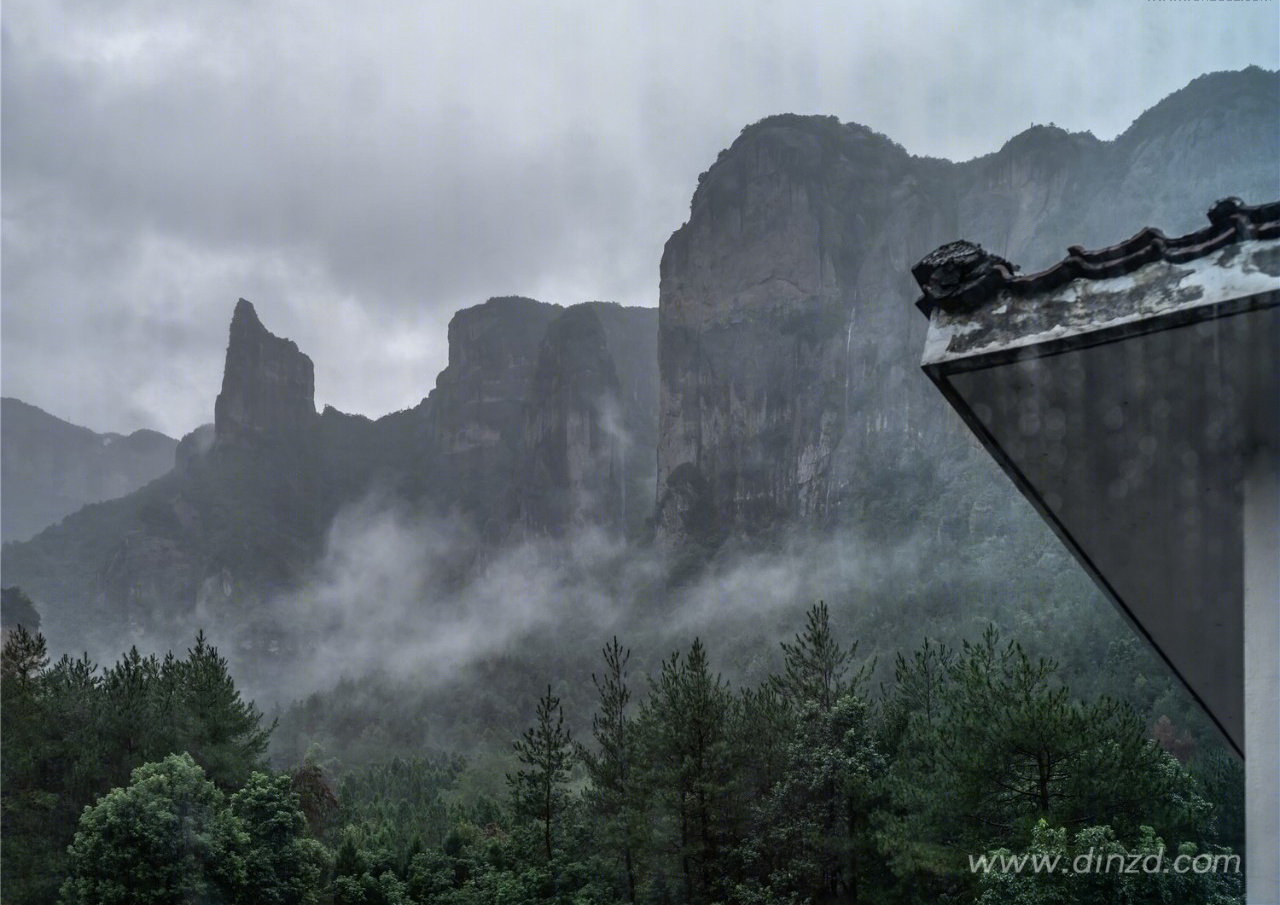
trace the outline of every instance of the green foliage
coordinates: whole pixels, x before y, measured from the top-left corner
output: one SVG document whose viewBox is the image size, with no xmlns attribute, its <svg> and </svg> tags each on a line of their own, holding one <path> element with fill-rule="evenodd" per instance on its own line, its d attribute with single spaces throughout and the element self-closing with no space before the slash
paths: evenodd
<svg viewBox="0 0 1280 905">
<path fill-rule="evenodd" d="M 886 702 L 880 740 L 891 761 L 885 785 L 890 801 L 879 819 L 882 849 L 905 887 L 925 896 L 968 886 L 964 862 L 969 853 L 1000 848 L 1020 852 L 1032 843 L 1035 826 L 1106 826 L 1122 840 L 1136 840 L 1145 824 L 1203 838 L 1213 837 L 1208 805 L 1184 770 L 1147 737 L 1131 708 L 1107 697 L 1081 702 L 1056 680 L 1056 663 L 1030 656 L 1016 643 L 1003 644 L 991 628 L 978 643 L 965 643 L 959 652 L 927 642 L 911 659 L 899 657 L 895 666 L 896 686 Z"/>
<path fill-rule="evenodd" d="M 253 773 L 245 785 L 230 797 L 230 811 L 242 824 L 249 838 L 243 856 L 246 895 L 240 899 L 266 905 L 309 905 L 317 900 L 318 884 L 328 860 L 327 853 L 320 843 L 307 835 L 307 822 L 289 776 Z"/>
<path fill-rule="evenodd" d="M 827 714 L 846 690 L 845 678 L 850 661 L 856 652 L 856 643 L 852 650 L 844 650 L 832 636 L 829 623 L 829 612 L 825 602 L 820 602 L 808 611 L 805 631 L 797 636 L 792 644 L 783 642 L 781 646 L 785 656 L 783 674 L 773 683 L 794 706 L 811 707 Z"/>
<path fill-rule="evenodd" d="M 668 832 L 659 835 L 656 854 L 671 876 L 679 876 L 683 902 L 712 902 L 729 874 L 728 858 L 745 818 L 738 793 L 740 773 L 735 756 L 743 750 L 738 736 L 740 709 L 723 678 L 710 672 L 706 651 L 700 639 L 695 639 L 686 657 L 674 652 L 664 664 L 639 717 L 649 799 L 658 807 Z"/>
<path fill-rule="evenodd" d="M 129 787 L 112 790 L 84 813 L 69 852 L 69 877 L 62 889 L 62 901 L 68 905 L 123 905 L 135 903 L 233 902 L 246 881 L 243 851 L 248 845 L 248 834 L 227 808 L 224 797 L 189 756 L 184 754 L 138 768 Z"/>
<path fill-rule="evenodd" d="M 1036 851 L 1054 831 L 1073 847 L 1088 839 L 1135 848 L 1166 838 L 1203 850 L 1215 846 L 1221 816 L 1204 795 L 1213 775 L 1230 784 L 1227 768 L 1193 774 L 1147 739 L 1133 713 L 1104 697 L 1078 701 L 1058 679 L 1057 666 L 989 633 L 957 650 L 931 641 L 895 659 L 894 680 L 874 701 L 866 694 L 872 663 L 855 670 L 856 647 L 839 641 L 827 606 L 809 610 L 802 632 L 781 646 L 781 666 L 756 688 L 736 693 L 713 670 L 702 640 L 663 661 L 633 715 L 628 650 L 614 638 L 603 650 L 603 670 L 593 676 L 597 699 L 590 744 L 575 750 L 586 771 L 580 792 L 572 774 L 565 711 L 549 688 L 538 704 L 535 724 L 515 746 L 520 769 L 509 777 L 510 811 L 447 809 L 449 829 L 425 831 L 414 811 L 379 810 L 355 801 L 436 800 L 422 794 L 423 776 L 403 764 L 359 771 L 340 785 L 341 814 L 356 815 L 337 842 L 334 902 L 490 903 L 711 903 L 769 905 L 855 901 L 891 903 L 1005 901 L 1074 901 L 1065 885 L 1049 899 L 1008 879 L 969 872 L 969 853 Z M 1171 901 L 1232 901 L 1232 882 L 1169 880 L 1161 888 Z"/>
<path fill-rule="evenodd" d="M 242 785 L 260 765 L 270 730 L 260 727 L 258 710 L 241 699 L 222 659 L 201 634 L 185 659 L 144 657 L 132 649 L 110 668 L 102 671 L 86 658 L 64 657 L 50 666 L 43 637 L 18 628 L 8 637 L 3 650 L 3 722 L 5 749 L 0 769 L 3 780 L 3 880 L 6 903 L 46 903 L 54 899 L 64 878 L 68 844 L 76 832 L 81 810 L 106 791 L 129 784 L 134 769 L 186 750 L 216 788 L 229 791 Z"/>
<path fill-rule="evenodd" d="M 755 807 L 752 833 L 744 847 L 765 885 L 744 888 L 746 898 L 766 894 L 784 898 L 857 897 L 872 845 L 867 816 L 873 793 L 873 781 L 883 772 L 873 736 L 868 702 L 862 697 L 863 673 L 845 679 L 856 648 L 846 650 L 833 638 L 826 604 L 820 603 L 808 611 L 806 628 L 791 644 L 783 643 L 784 672 L 770 682 L 791 716 L 779 774 Z"/>
<path fill-rule="evenodd" d="M 1149 826 L 1143 826 L 1134 845 L 1121 845 L 1110 826 L 1085 826 L 1069 838 L 1065 828 L 1054 829 L 1043 819 L 1036 824 L 1028 847 L 1020 852 L 1058 861 L 1041 861 L 1062 866 L 1037 872 L 1025 866 L 1022 870 L 994 870 L 980 874 L 978 905 L 1110 905 L 1121 902 L 1131 905 L 1163 905 L 1167 903 L 1202 903 L 1206 905 L 1237 905 L 1240 901 L 1239 860 L 1234 861 L 1237 870 L 1196 872 L 1193 865 L 1197 855 L 1221 855 L 1223 850 L 1211 847 L 1205 853 L 1189 842 L 1171 851 Z M 1009 859 L 1015 854 L 1004 848 L 987 853 L 988 859 Z"/>
<path fill-rule="evenodd" d="M 1225 852 L 1242 841 L 1239 764 L 1192 749 L 1185 765 L 1153 743 L 1133 709 L 1101 694 L 1073 695 L 1058 665 L 988 631 L 976 642 L 951 646 L 931 641 L 893 658 L 892 680 L 868 694 L 874 667 L 838 636 L 829 608 L 820 602 L 759 684 L 736 693 L 714 670 L 702 639 L 667 658 L 635 698 L 629 675 L 631 652 L 615 638 L 603 649 L 603 670 L 592 675 L 596 702 L 588 745 L 573 744 L 567 709 L 548 685 L 530 726 L 506 755 L 395 757 L 331 776 L 312 753 L 287 776 L 256 772 L 266 735 L 253 708 L 241 701 L 221 659 L 200 636 L 184 660 L 127 654 L 108 671 L 65 658 L 50 667 L 42 637 L 20 630 L 10 636 L 3 659 L 5 902 L 49 902 L 63 885 L 66 901 L 334 902 L 361 905 L 472 905 L 476 903 L 808 905 L 842 901 L 992 903 L 1239 901 L 1238 878 L 1222 875 L 1045 877 L 969 870 L 968 855 L 1155 851 L 1166 839 L 1180 853 Z M 75 815 L 130 768 L 134 781 Z"/>
<path fill-rule="evenodd" d="M 175 699 L 177 724 L 184 741 L 184 746 L 206 770 L 214 782 L 223 787 L 236 786 L 244 782 L 249 766 L 260 761 L 268 745 L 271 728 L 260 728 L 261 715 L 253 705 L 243 701 L 227 669 L 227 663 L 199 632 L 185 662 L 179 660 Z"/>
<path fill-rule="evenodd" d="M 627 666 L 631 650 L 623 649 L 615 636 L 603 650 L 605 670 L 600 678 L 591 675 L 599 698 L 598 709 L 592 721 L 592 730 L 598 754 L 581 747 L 579 753 L 586 767 L 591 784 L 586 795 L 588 809 L 596 824 L 600 847 L 613 862 L 608 873 L 615 878 L 615 894 L 632 903 L 636 902 L 639 852 L 643 844 L 643 798 L 640 784 L 636 725 L 628 718 L 627 707 L 631 698 L 627 680 Z"/>
<path fill-rule="evenodd" d="M 65 905 L 122 905 L 202 902 L 241 905 L 280 903 L 304 905 L 318 901 L 318 885 L 327 857 L 320 844 L 304 835 L 306 825 L 287 777 L 253 773 L 243 788 L 227 799 L 188 754 L 174 755 L 135 770 L 129 787 L 112 790 L 84 812 L 69 850 L 68 877 L 61 890 Z"/>
<path fill-rule="evenodd" d="M 951 674 L 949 719 L 941 731 L 939 751 L 952 783 L 958 806 L 969 821 L 1009 831 L 1015 839 L 1025 839 L 1033 822 L 1043 817 L 1056 825 L 1110 822 L 1131 830 L 1167 790 L 1159 766 L 1163 756 L 1127 705 L 1105 697 L 1084 705 L 1074 700 L 1067 686 L 1054 684 L 1056 664 L 1046 659 L 1033 660 L 1013 641 L 1002 647 L 994 630 L 989 630 L 978 644 L 966 644 Z"/>
<path fill-rule="evenodd" d="M 0 589 L 0 625 L 7 630 L 21 626 L 31 632 L 37 632 L 40 627 L 40 617 L 30 597 L 20 587 L 13 586 Z"/>
<path fill-rule="evenodd" d="M 363 767 L 346 774 L 338 788 L 335 818 L 346 834 L 368 848 L 377 842 L 406 863 L 412 858 L 415 839 L 418 847 L 442 845 L 455 819 L 461 819 L 457 808 L 451 808 L 450 799 L 466 766 L 465 761 L 456 755 L 437 755 L 410 759 L 395 758 L 388 763 Z"/>
</svg>

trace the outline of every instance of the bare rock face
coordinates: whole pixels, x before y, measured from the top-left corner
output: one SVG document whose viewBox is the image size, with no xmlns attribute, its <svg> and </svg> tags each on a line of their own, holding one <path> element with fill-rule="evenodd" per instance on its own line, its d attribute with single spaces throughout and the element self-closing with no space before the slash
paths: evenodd
<svg viewBox="0 0 1280 905">
<path fill-rule="evenodd" d="M 1252 69 L 1203 76 L 1142 115 L 1126 132 L 1109 143 L 1051 126 L 1032 127 L 992 154 L 963 163 L 916 157 L 865 127 L 820 117 L 775 116 L 748 127 L 700 180 L 688 220 L 667 242 L 661 266 L 659 355 L 661 387 L 656 523 L 660 537 L 672 541 L 700 540 L 714 545 L 728 535 L 753 535 L 779 525 L 822 525 L 835 520 L 866 521 L 865 500 L 882 491 L 868 475 L 913 475 L 931 461 L 945 468 L 974 455 L 953 415 L 917 367 L 926 323 L 911 304 L 917 293 L 909 268 L 928 252 L 952 240 L 968 239 L 1030 272 L 1054 264 L 1071 244 L 1100 247 L 1125 239 L 1147 224 L 1178 233 L 1200 225 L 1204 210 L 1218 198 L 1236 194 L 1252 204 L 1280 196 L 1277 170 L 1280 75 Z"/>
<path fill-rule="evenodd" d="M 215 435 L 218 446 L 255 446 L 262 443 L 295 445 L 313 440 L 317 418 L 314 402 L 314 370 L 312 362 L 292 341 L 272 334 L 261 324 L 251 303 L 241 298 L 236 305 L 231 323 L 222 388 L 215 404 Z"/>
<path fill-rule="evenodd" d="M 615 439 L 621 474 L 619 513 L 621 529 L 625 537 L 634 540 L 651 536 L 655 479 L 655 452 L 658 434 L 658 312 L 657 308 L 623 307 L 615 303 L 592 302 L 584 304 L 596 312 L 604 331 L 606 344 L 618 377 L 617 408 L 607 410 L 607 429 Z"/>
<path fill-rule="evenodd" d="M 440 373 L 426 403 L 435 460 L 428 478 L 428 496 L 444 509 L 453 510 L 472 518 L 488 536 L 501 536 L 509 526 L 512 502 L 509 481 L 515 470 L 522 428 L 522 419 L 541 342 L 548 326 L 564 309 L 527 298 L 503 296 L 456 313 L 449 323 L 449 365 Z"/>
<path fill-rule="evenodd" d="M 598 526 L 616 537 L 622 533 L 623 447 L 627 440 L 623 433 L 620 384 L 601 321 L 592 305 L 572 306 L 549 325 L 543 338 L 524 415 L 519 464 L 515 483 L 521 528 L 535 534 L 562 535 L 574 529 Z"/>
<path fill-rule="evenodd" d="M 630 537 L 642 536 L 653 505 L 653 452 L 657 434 L 657 311 L 592 301 L 566 309 L 523 297 L 494 298 L 456 314 L 449 327 L 449 363 L 422 407 L 424 428 L 412 437 L 412 445 L 430 464 L 420 472 L 424 498 L 437 508 L 464 517 L 491 541 L 506 538 L 513 529 L 526 534 L 559 534 L 588 524 Z M 602 477 L 600 457 L 606 455 L 602 438 L 609 438 L 608 455 L 614 459 L 612 477 Z"/>
<path fill-rule="evenodd" d="M 843 126 L 829 118 L 780 116 L 748 128 L 705 177 L 694 196 L 690 220 L 667 243 L 661 266 L 659 351 L 661 386 L 657 521 L 660 534 L 675 538 L 716 526 L 724 532 L 753 533 L 787 521 L 824 518 L 829 510 L 835 452 L 849 429 L 863 358 L 850 356 L 853 347 L 889 361 L 900 360 L 883 346 L 907 322 L 869 296 L 911 278 L 905 273 L 913 252 L 927 250 L 945 225 L 934 202 L 935 168 L 918 166 L 899 146 L 863 127 Z"/>
</svg>

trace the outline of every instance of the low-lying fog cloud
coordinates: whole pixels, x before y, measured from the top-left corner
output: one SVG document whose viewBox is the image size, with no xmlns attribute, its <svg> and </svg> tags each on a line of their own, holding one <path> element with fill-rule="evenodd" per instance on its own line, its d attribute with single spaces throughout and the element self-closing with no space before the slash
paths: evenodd
<svg viewBox="0 0 1280 905">
<path fill-rule="evenodd" d="M 387 498 L 371 497 L 340 512 L 331 526 L 323 559 L 297 590 L 272 601 L 263 610 L 304 640 L 296 654 L 281 654 L 280 669 L 261 662 L 262 652 L 224 643 L 224 649 L 246 677 L 245 686 L 261 702 L 279 703 L 374 673 L 424 689 L 447 682 L 479 662 L 527 644 L 555 645 L 545 653 L 551 661 L 566 650 L 590 657 L 612 634 L 644 649 L 637 662 L 649 662 L 687 646 L 695 636 L 736 639 L 766 659 L 802 625 L 806 607 L 818 600 L 874 599 L 920 569 L 921 546 L 916 538 L 886 547 L 843 534 L 784 542 L 772 549 L 723 553 L 685 584 L 668 581 L 676 564 L 657 546 L 637 547 L 589 529 L 561 539 L 535 539 L 480 555 L 474 534 L 457 522 L 418 515 Z M 210 629 L 228 639 L 241 634 L 235 626 Z"/>
</svg>

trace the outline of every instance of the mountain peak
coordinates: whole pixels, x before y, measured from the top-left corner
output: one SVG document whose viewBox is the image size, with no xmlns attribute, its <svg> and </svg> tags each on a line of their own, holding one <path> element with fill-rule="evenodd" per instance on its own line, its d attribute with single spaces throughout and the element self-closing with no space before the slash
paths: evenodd
<svg viewBox="0 0 1280 905">
<path fill-rule="evenodd" d="M 264 329 L 252 303 L 244 298 L 239 298 L 235 307 L 232 320 L 233 331 L 238 324 L 247 327 L 254 327 L 258 329 Z"/>
<path fill-rule="evenodd" d="M 300 351 L 293 341 L 273 335 L 263 326 L 252 303 L 242 298 L 237 303 L 231 321 L 222 388 L 215 404 L 215 437 L 218 445 L 239 444 L 266 439 L 295 441 L 307 436 L 316 418 L 314 403 L 314 370 L 312 360 Z"/>
</svg>

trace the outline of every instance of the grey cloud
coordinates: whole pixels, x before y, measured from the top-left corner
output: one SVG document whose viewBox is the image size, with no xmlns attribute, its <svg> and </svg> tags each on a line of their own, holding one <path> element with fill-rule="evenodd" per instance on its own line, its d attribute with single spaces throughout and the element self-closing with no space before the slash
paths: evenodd
<svg viewBox="0 0 1280 905">
<path fill-rule="evenodd" d="M 426 394 L 445 359 L 444 326 L 453 311 L 494 294 L 520 293 L 566 304 L 594 297 L 654 305 L 661 245 L 685 217 L 697 176 L 748 122 L 779 111 L 831 113 L 885 132 L 913 152 L 962 158 L 989 152 L 1033 120 L 1112 136 L 1147 106 L 1206 70 L 1280 65 L 1275 4 L 992 2 L 961 9 L 941 3 L 698 6 L 666 2 L 620 10 L 601 4 L 333 6 L 328 10 L 275 3 L 15 2 L 5 6 L 3 29 L 3 390 L 100 430 L 155 426 L 177 434 L 209 418 L 231 305 L 239 295 L 254 299 L 269 327 L 298 341 L 316 362 L 319 400 L 372 415 L 412 404 Z"/>
</svg>

